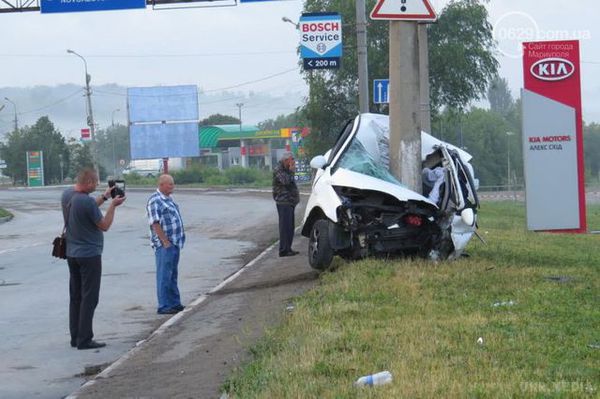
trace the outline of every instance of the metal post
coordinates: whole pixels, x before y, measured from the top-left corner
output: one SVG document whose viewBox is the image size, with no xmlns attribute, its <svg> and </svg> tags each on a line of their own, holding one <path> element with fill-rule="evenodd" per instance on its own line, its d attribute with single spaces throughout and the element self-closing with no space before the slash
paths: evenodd
<svg viewBox="0 0 600 399">
<path fill-rule="evenodd" d="M 64 180 L 63 169 L 64 165 L 63 160 L 63 155 L 61 154 L 59 154 L 59 162 L 60 170 L 61 180 L 61 184 L 63 184 Z"/>
<path fill-rule="evenodd" d="M 80 58 L 84 62 L 85 74 L 85 80 L 86 84 L 85 88 L 85 92 L 87 100 L 87 125 L 89 126 L 91 135 L 91 140 L 93 164 L 94 169 L 96 170 L 99 177 L 99 169 L 97 163 L 97 158 L 95 136 L 95 125 L 93 115 L 91 96 L 91 90 L 90 86 L 91 76 L 88 74 L 87 65 L 85 58 L 73 50 L 67 49 L 67 53 L 75 55 Z"/>
<path fill-rule="evenodd" d="M 4 98 L 4 99 L 12 104 L 14 108 L 14 131 L 16 132 L 18 129 L 18 121 L 16 104 L 11 100 L 7 97 Z"/>
<path fill-rule="evenodd" d="M 506 132 L 507 142 L 507 188 L 509 192 L 511 191 L 511 187 L 510 168 L 510 140 L 509 142 L 510 136 L 514 135 L 514 133 L 512 132 Z"/>
<path fill-rule="evenodd" d="M 358 70 L 359 100 L 359 109 L 361 113 L 369 112 L 369 100 L 368 77 L 368 61 L 367 38 L 367 30 L 366 15 L 365 0 L 356 0 L 356 24 L 357 46 Z"/>
<path fill-rule="evenodd" d="M 240 133 L 242 130 L 242 116 L 241 112 L 242 108 L 244 105 L 243 103 L 236 103 L 237 108 L 238 106 L 239 122 L 239 127 Z"/>
<path fill-rule="evenodd" d="M 120 111 L 120 109 L 118 108 L 112 111 L 111 120 L 111 126 L 114 127 L 114 115 L 115 113 Z"/>
</svg>

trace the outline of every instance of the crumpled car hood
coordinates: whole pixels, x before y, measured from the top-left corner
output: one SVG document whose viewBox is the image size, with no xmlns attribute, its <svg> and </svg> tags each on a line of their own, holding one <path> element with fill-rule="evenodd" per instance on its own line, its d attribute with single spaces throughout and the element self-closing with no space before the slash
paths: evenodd
<svg viewBox="0 0 600 399">
<path fill-rule="evenodd" d="M 345 169 L 340 167 L 332 176 L 329 183 L 333 186 L 341 186 L 364 190 L 368 190 L 377 191 L 389 194 L 401 201 L 420 201 L 428 203 L 437 208 L 437 206 L 431 201 L 425 197 L 403 186 L 390 183 L 380 179 Z"/>
</svg>

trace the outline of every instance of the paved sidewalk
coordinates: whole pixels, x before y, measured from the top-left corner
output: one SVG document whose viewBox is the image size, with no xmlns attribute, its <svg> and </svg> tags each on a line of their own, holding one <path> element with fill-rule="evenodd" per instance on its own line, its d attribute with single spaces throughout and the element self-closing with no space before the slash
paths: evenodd
<svg viewBox="0 0 600 399">
<path fill-rule="evenodd" d="M 319 275 L 309 267 L 306 256 L 307 240 L 297 234 L 294 240 L 294 248 L 301 252 L 298 256 L 279 258 L 276 246 L 272 246 L 247 265 L 232 281 L 218 287 L 211 293 L 201 297 L 179 314 L 170 319 L 147 339 L 68 398 L 220 398 L 220 387 L 232 370 L 248 357 L 247 349 L 263 335 L 265 330 L 282 320 L 293 297 L 299 295 L 314 286 Z"/>
</svg>

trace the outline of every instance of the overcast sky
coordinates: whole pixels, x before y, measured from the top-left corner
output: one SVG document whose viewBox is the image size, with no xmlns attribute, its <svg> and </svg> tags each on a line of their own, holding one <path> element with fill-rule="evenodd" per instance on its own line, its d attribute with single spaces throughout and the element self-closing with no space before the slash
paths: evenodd
<svg viewBox="0 0 600 399">
<path fill-rule="evenodd" d="M 292 25 L 281 20 L 284 15 L 297 22 L 302 8 L 302 0 L 287 0 L 256 3 L 220 8 L 189 8 L 181 10 L 141 10 L 54 14 L 41 14 L 37 12 L 0 14 L 0 87 L 25 87 L 66 83 L 83 84 L 83 62 L 65 51 L 68 47 L 86 57 L 93 84 L 115 83 L 126 86 L 193 84 L 206 91 L 219 91 L 223 89 L 266 92 L 272 94 L 308 91 L 297 67 L 298 34 Z M 499 44 L 500 74 L 508 80 L 514 96 L 518 96 L 523 81 L 517 40 L 581 39 L 584 120 L 600 122 L 600 23 L 596 20 L 600 10 L 599 2 L 592 0 L 563 1 L 553 0 L 493 0 L 487 5 Z M 448 0 L 432 0 L 433 5 L 439 12 Z M 292 110 L 274 111 L 274 116 Z"/>
</svg>

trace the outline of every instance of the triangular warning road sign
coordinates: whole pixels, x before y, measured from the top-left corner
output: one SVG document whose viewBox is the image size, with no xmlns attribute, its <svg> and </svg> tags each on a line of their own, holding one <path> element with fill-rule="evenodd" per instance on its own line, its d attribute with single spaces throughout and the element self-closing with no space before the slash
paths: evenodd
<svg viewBox="0 0 600 399">
<path fill-rule="evenodd" d="M 378 0 L 370 15 L 370 19 L 399 20 L 432 21 L 437 20 L 437 16 L 433 8 L 428 0 Z"/>
</svg>

